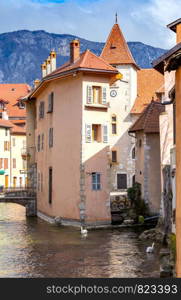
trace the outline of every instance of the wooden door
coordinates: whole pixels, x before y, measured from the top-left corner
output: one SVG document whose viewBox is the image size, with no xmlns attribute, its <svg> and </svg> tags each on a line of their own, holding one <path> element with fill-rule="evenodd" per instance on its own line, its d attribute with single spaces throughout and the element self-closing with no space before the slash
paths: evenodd
<svg viewBox="0 0 181 300">
<path fill-rule="evenodd" d="M 13 177 L 13 187 L 15 188 L 17 184 L 17 177 Z"/>
<path fill-rule="evenodd" d="M 8 188 L 9 186 L 9 176 L 7 175 L 5 175 L 5 188 Z"/>
</svg>

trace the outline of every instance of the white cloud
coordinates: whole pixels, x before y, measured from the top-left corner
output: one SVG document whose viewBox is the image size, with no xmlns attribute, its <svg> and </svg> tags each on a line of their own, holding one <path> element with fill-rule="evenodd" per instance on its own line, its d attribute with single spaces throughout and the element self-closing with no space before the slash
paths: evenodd
<svg viewBox="0 0 181 300">
<path fill-rule="evenodd" d="M 55 3 L 42 3 L 29 0 L 0 0 L 0 16 L 1 24 L 0 28 L 1 32 L 13 31 L 21 29 L 38 30 L 42 29 L 49 32 L 60 33 L 68 33 L 92 40 L 101 41 L 105 40 L 115 20 L 115 13 L 118 12 L 118 20 L 127 40 L 132 41 L 140 41 L 154 46 L 158 46 L 164 48 L 168 48 L 174 45 L 175 41 L 175 36 L 165 25 L 180 17 L 179 13 L 181 5 L 181 0 L 126 0 L 126 5 L 124 0 L 100 0 L 94 1 L 86 0 L 82 1 L 78 0 L 68 0 L 64 3 L 57 4 Z"/>
</svg>

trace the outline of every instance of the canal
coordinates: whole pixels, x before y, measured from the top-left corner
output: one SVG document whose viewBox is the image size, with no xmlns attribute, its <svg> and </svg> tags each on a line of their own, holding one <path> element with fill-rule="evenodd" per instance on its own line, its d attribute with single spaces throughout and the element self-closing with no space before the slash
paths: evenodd
<svg viewBox="0 0 181 300">
<path fill-rule="evenodd" d="M 117 277 L 121 278 L 138 277 L 159 277 L 159 248 L 156 244 L 155 254 L 146 254 L 144 249 L 152 243 L 148 242 L 142 242 L 138 240 L 138 233 L 134 230 L 120 228 L 89 231 L 87 238 L 82 238 L 78 229 L 69 227 L 58 227 L 47 223 L 37 218 L 32 218 L 26 219 L 25 214 L 25 209 L 19 205 L 15 204 L 0 204 L 0 278 L 19 277 L 29 278 L 32 277 L 94 277 Z"/>
</svg>

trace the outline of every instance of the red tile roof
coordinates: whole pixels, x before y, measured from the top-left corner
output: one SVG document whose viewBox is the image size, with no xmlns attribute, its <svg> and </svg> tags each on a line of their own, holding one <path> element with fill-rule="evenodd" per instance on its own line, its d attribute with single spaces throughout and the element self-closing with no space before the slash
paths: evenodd
<svg viewBox="0 0 181 300">
<path fill-rule="evenodd" d="M 13 127 L 13 124 L 8 120 L 0 119 L 0 127 L 9 128 Z"/>
<path fill-rule="evenodd" d="M 108 71 L 115 73 L 118 73 L 117 69 L 111 66 L 108 62 L 101 58 L 97 56 L 89 50 L 87 50 L 81 54 L 79 59 L 77 60 L 73 63 L 68 62 L 63 65 L 59 68 L 45 77 L 43 78 L 45 79 L 51 77 L 51 76 L 60 74 L 69 71 L 78 69 L 97 70 L 105 72 Z"/>
<path fill-rule="evenodd" d="M 156 100 L 157 98 L 156 91 L 157 93 L 159 89 L 161 93 L 162 91 L 163 93 L 164 77 L 164 76 L 155 70 L 153 69 L 142 69 L 137 72 L 138 91 L 137 96 L 137 97 L 133 106 L 131 113 L 136 114 L 141 114 L 144 109 L 153 99 Z"/>
<path fill-rule="evenodd" d="M 30 90 L 30 89 L 29 85 L 25 84 L 0 84 L 0 99 L 4 100 L 9 102 L 6 106 L 9 117 L 25 117 L 26 115 L 26 109 L 21 109 L 16 105 L 15 104 L 17 103 L 18 99 L 26 95 Z"/>
<path fill-rule="evenodd" d="M 114 24 L 106 42 L 106 43 L 102 51 L 101 56 L 104 59 L 110 64 L 116 65 L 127 64 L 131 64 L 135 66 L 135 67 L 139 69 L 132 55 L 126 42 L 122 32 L 118 24 Z"/>
<path fill-rule="evenodd" d="M 13 125 L 11 129 L 11 134 L 22 135 L 26 135 L 26 131 L 25 127 L 14 125 Z"/>
<path fill-rule="evenodd" d="M 164 105 L 160 103 L 155 101 L 151 101 L 151 102 L 146 108 L 143 112 L 138 119 L 129 130 L 130 134 L 131 132 L 144 131 L 144 133 L 159 133 L 159 114 L 165 111 L 165 107 Z"/>
</svg>

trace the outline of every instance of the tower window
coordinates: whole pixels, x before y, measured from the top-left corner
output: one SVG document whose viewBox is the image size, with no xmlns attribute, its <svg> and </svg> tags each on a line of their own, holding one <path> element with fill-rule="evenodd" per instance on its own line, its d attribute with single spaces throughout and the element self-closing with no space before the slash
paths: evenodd
<svg viewBox="0 0 181 300">
<path fill-rule="evenodd" d="M 116 115 L 112 115 L 112 134 L 117 134 L 117 119 Z"/>
</svg>

